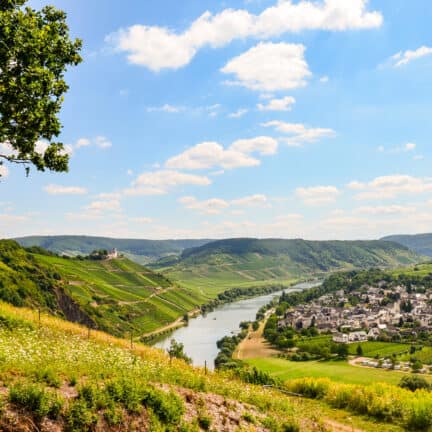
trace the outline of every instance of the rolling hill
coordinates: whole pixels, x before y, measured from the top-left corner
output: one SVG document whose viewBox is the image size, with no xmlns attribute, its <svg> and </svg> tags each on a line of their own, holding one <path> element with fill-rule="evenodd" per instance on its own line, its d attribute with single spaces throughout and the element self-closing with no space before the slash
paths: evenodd
<svg viewBox="0 0 432 432">
<path fill-rule="evenodd" d="M 135 261 L 144 264 L 154 261 L 164 256 L 180 254 L 184 249 L 203 245 L 209 241 L 204 239 L 192 240 L 151 240 L 129 239 L 118 239 L 102 237 L 82 236 L 31 236 L 13 239 L 23 247 L 38 246 L 58 254 L 65 254 L 73 256 L 80 255 L 88 255 L 94 250 L 115 248 L 119 251 Z"/>
<path fill-rule="evenodd" d="M 131 330 L 138 336 L 155 330 L 170 323 L 209 300 L 196 292 L 176 285 L 166 278 L 126 258 L 99 261 L 74 258 L 62 258 L 49 253 L 30 253 L 12 240 L 0 241 L 0 298 L 17 306 L 28 306 L 41 308 L 65 317 L 72 321 L 76 321 L 102 329 L 116 335 L 124 335 Z"/>
<path fill-rule="evenodd" d="M 295 279 L 310 276 L 318 276 L 326 272 L 345 269 L 376 267 L 392 267 L 414 263 L 420 261 L 421 257 L 404 246 L 395 243 L 383 241 L 316 241 L 269 239 L 264 240 L 246 238 L 242 239 L 231 239 L 211 242 L 196 248 L 186 249 L 180 257 L 167 257 L 152 265 L 184 285 L 207 290 L 244 286 L 256 286 L 274 283 L 289 284 Z"/>
<path fill-rule="evenodd" d="M 392 241 L 398 243 L 405 246 L 419 254 L 432 257 L 432 234 L 419 234 L 415 235 L 394 235 L 385 237 L 381 240 Z"/>
</svg>

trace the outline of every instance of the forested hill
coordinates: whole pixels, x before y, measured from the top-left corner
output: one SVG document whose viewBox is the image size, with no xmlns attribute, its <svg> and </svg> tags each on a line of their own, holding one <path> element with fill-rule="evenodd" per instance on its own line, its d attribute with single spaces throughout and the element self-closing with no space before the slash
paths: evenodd
<svg viewBox="0 0 432 432">
<path fill-rule="evenodd" d="M 165 259 L 156 264 L 170 276 L 187 284 L 198 285 L 216 281 L 220 284 L 233 285 L 252 285 L 265 284 L 277 281 L 291 281 L 296 278 L 303 278 L 308 275 L 343 269 L 378 267 L 388 267 L 406 265 L 420 261 L 421 257 L 404 246 L 392 242 L 380 241 L 317 241 L 268 239 L 262 240 L 249 238 L 215 241 L 198 247 L 185 250 L 179 259 Z"/>
<path fill-rule="evenodd" d="M 25 247 L 35 246 L 39 246 L 56 253 L 74 255 L 88 255 L 94 250 L 117 248 L 116 249 L 138 262 L 145 263 L 153 261 L 165 256 L 173 254 L 180 254 L 184 249 L 203 245 L 209 241 L 204 239 L 190 240 L 151 240 L 129 239 L 118 239 L 103 237 L 81 236 L 31 236 L 14 239 L 21 245 Z"/>
<path fill-rule="evenodd" d="M 406 235 L 396 235 L 384 237 L 382 240 L 393 241 L 405 246 L 418 253 L 419 254 L 428 256 L 432 257 L 432 234 L 428 234 Z"/>
<path fill-rule="evenodd" d="M 44 310 L 71 320 L 95 327 L 119 336 L 124 336 L 132 331 L 138 336 L 158 329 L 175 321 L 208 300 L 200 294 L 178 286 L 165 277 L 126 258 L 106 260 L 97 260 L 59 257 L 40 248 L 24 249 L 12 240 L 0 240 L 0 299 L 17 306 L 27 306 Z"/>
</svg>

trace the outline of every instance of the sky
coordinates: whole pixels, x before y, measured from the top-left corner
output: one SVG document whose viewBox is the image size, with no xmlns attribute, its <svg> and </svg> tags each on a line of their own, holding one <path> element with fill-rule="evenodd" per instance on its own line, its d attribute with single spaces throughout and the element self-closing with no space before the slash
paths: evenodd
<svg viewBox="0 0 432 432">
<path fill-rule="evenodd" d="M 432 10 L 429 0 L 290 0 L 145 0 L 112 1 L 52 0 L 52 4 L 66 11 L 72 36 L 83 38 L 83 63 L 67 72 L 69 88 L 60 117 L 64 127 L 60 139 L 71 154 L 69 173 L 64 174 L 32 171 L 27 179 L 22 166 L 3 165 L 0 186 L 0 236 L 79 234 L 148 239 L 187 238 L 267 237 L 318 239 L 371 239 L 390 234 L 432 232 L 431 114 L 432 110 Z M 47 4 L 45 0 L 31 0 L 28 5 L 38 9 Z"/>
</svg>

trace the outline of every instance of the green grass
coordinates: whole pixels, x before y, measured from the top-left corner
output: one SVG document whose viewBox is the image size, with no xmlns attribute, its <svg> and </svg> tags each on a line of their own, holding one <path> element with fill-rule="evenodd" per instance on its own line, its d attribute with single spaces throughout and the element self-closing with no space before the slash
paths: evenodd
<svg viewBox="0 0 432 432">
<path fill-rule="evenodd" d="M 349 354 L 353 355 L 357 355 L 357 350 L 358 344 L 362 347 L 364 357 L 374 357 L 377 355 L 380 357 L 386 357 L 391 356 L 394 354 L 398 355 L 410 350 L 410 345 L 406 344 L 393 343 L 387 342 L 369 341 L 367 342 L 363 342 L 359 344 L 354 343 L 349 345 Z"/>
<path fill-rule="evenodd" d="M 367 385 L 379 382 L 397 385 L 403 375 L 401 372 L 389 371 L 381 369 L 367 368 L 352 366 L 345 361 L 320 361 L 294 362 L 277 358 L 260 358 L 248 360 L 247 363 L 284 381 L 286 380 L 310 377 L 311 378 L 328 378 L 336 382 Z"/>
<path fill-rule="evenodd" d="M 416 350 L 416 352 L 412 354 L 407 353 L 399 357 L 400 360 L 404 361 L 408 361 L 413 357 L 419 360 L 423 363 L 428 365 L 432 364 L 432 347 L 424 347 L 420 350 Z"/>
<path fill-rule="evenodd" d="M 37 260 L 60 274 L 65 282 L 66 290 L 81 306 L 92 319 L 97 323 L 98 327 L 116 335 L 125 335 L 132 330 L 136 336 L 151 332 L 171 323 L 180 317 L 207 301 L 207 297 L 194 290 L 187 289 L 178 286 L 165 277 L 125 258 L 115 260 L 101 261 L 69 259 L 53 256 L 35 255 Z"/>
</svg>

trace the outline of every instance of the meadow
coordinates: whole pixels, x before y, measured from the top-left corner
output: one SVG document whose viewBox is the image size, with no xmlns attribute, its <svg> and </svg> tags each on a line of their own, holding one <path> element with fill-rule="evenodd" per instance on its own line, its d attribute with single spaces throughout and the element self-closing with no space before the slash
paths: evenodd
<svg viewBox="0 0 432 432">
<path fill-rule="evenodd" d="M 295 362 L 279 358 L 259 358 L 247 360 L 248 364 L 268 373 L 273 377 L 278 378 L 283 381 L 305 377 L 318 378 L 327 378 L 335 382 L 354 384 L 369 385 L 377 382 L 381 382 L 396 385 L 400 382 L 401 378 L 404 374 L 400 372 L 391 371 L 380 369 L 353 366 L 344 360 Z"/>
<path fill-rule="evenodd" d="M 398 355 L 404 353 L 409 352 L 410 348 L 410 344 L 404 344 L 387 342 L 371 341 L 366 342 L 350 344 L 349 347 L 349 355 L 357 355 L 357 349 L 360 344 L 363 353 L 362 356 L 367 357 L 372 357 L 379 356 L 380 358 L 393 356 L 393 354 Z"/>
</svg>

